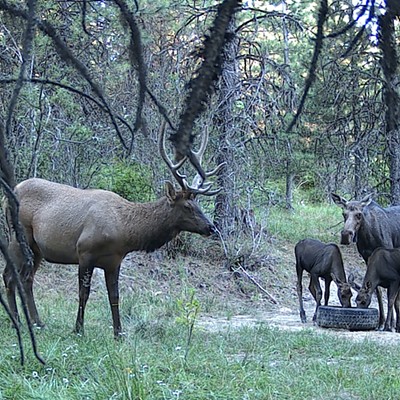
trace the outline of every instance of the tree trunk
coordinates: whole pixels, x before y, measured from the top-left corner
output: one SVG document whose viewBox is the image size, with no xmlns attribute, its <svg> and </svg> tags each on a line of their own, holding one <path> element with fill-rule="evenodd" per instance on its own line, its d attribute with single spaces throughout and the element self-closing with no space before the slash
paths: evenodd
<svg viewBox="0 0 400 400">
<path fill-rule="evenodd" d="M 234 194 L 234 151 L 231 140 L 235 133 L 235 125 L 233 115 L 233 109 L 236 98 L 239 85 L 239 78 L 237 60 L 239 45 L 237 38 L 233 37 L 231 41 L 226 45 L 222 56 L 224 61 L 220 82 L 218 103 L 220 105 L 214 118 L 215 124 L 219 132 L 219 148 L 217 158 L 217 163 L 226 162 L 226 166 L 221 172 L 218 178 L 218 187 L 222 187 L 225 189 L 216 196 L 215 205 L 214 224 L 225 239 L 234 228 L 234 212 L 235 208 L 233 192 Z M 235 23 L 231 23 L 229 33 L 233 35 Z"/>
<path fill-rule="evenodd" d="M 379 46 L 382 53 L 381 64 L 385 80 L 384 93 L 384 99 L 386 106 L 385 122 L 386 121 L 385 127 L 389 157 L 391 204 L 400 205 L 400 106 L 399 83 L 400 78 L 398 68 L 399 63 L 396 48 L 396 42 L 394 21 L 396 17 L 400 17 L 400 8 L 398 0 L 386 0 L 386 12 L 379 17 Z"/>
</svg>

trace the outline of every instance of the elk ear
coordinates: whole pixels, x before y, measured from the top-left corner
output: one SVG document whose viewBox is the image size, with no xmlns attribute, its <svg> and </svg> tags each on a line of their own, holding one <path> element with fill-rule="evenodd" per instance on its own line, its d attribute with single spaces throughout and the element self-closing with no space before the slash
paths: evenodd
<svg viewBox="0 0 400 400">
<path fill-rule="evenodd" d="M 165 193 L 169 203 L 173 203 L 175 201 L 176 197 L 176 192 L 174 187 L 170 181 L 166 181 L 165 186 Z"/>
<path fill-rule="evenodd" d="M 347 204 L 347 200 L 346 200 L 340 196 L 334 193 L 331 193 L 331 197 L 335 204 L 343 208 L 345 208 Z"/>
</svg>

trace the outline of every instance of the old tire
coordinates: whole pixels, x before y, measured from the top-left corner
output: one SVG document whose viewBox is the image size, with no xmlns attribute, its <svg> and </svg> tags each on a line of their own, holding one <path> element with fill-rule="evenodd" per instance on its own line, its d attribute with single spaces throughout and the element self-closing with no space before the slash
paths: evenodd
<svg viewBox="0 0 400 400">
<path fill-rule="evenodd" d="M 364 309 L 358 308 L 346 308 L 335 306 L 320 306 L 317 311 L 316 320 L 317 325 L 324 328 L 329 328 L 353 330 L 372 330 L 377 328 L 379 321 L 379 313 L 377 309 L 373 308 L 368 308 Z"/>
</svg>

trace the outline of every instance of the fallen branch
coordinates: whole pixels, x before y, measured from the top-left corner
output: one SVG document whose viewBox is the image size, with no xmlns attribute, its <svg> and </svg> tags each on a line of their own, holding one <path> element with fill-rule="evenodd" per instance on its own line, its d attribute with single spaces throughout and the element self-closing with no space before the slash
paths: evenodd
<svg viewBox="0 0 400 400">
<path fill-rule="evenodd" d="M 233 271 L 236 273 L 237 273 L 239 269 L 241 273 L 242 273 L 266 295 L 270 301 L 274 304 L 278 304 L 278 301 L 264 288 L 241 266 L 238 267 L 238 268 Z"/>
</svg>

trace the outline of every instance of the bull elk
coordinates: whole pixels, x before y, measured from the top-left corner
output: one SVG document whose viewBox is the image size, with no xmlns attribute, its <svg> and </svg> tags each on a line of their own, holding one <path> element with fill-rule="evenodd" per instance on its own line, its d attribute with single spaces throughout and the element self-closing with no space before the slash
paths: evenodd
<svg viewBox="0 0 400 400">
<path fill-rule="evenodd" d="M 119 293 L 118 282 L 121 262 L 128 252 L 143 251 L 150 252 L 159 248 L 183 231 L 209 236 L 215 231 L 214 226 L 204 214 L 195 200 L 196 195 L 215 195 L 219 190 L 210 190 L 211 185 L 195 178 L 196 186 L 189 185 L 184 174 L 179 172 L 186 158 L 174 164 L 166 153 L 165 142 L 165 123 L 159 132 L 159 147 L 162 158 L 181 187 L 179 191 L 175 190 L 171 182 L 166 181 L 166 195 L 154 202 L 142 203 L 133 203 L 110 191 L 94 189 L 85 190 L 41 179 L 34 178 L 23 181 L 15 187 L 15 193 L 19 203 L 19 218 L 34 258 L 34 266 L 31 272 L 23 271 L 24 260 L 15 236 L 12 235 L 9 246 L 10 255 L 19 269 L 25 293 L 30 320 L 38 326 L 43 326 L 38 313 L 33 294 L 33 279 L 42 259 L 52 263 L 79 265 L 79 305 L 74 332 L 84 334 L 84 312 L 89 297 L 91 280 L 94 268 L 98 267 L 104 270 L 106 284 L 113 323 L 114 337 L 118 338 L 122 334 L 119 309 Z M 11 266 L 7 265 L 3 274 L 10 309 L 17 321 L 19 320 L 16 302 L 16 283 Z M 193 154 L 200 159 L 206 147 L 208 138 L 204 136 L 198 152 Z M 205 175 L 207 177 L 216 174 L 223 164 Z M 12 229 L 9 217 L 8 224 Z"/>
</svg>

